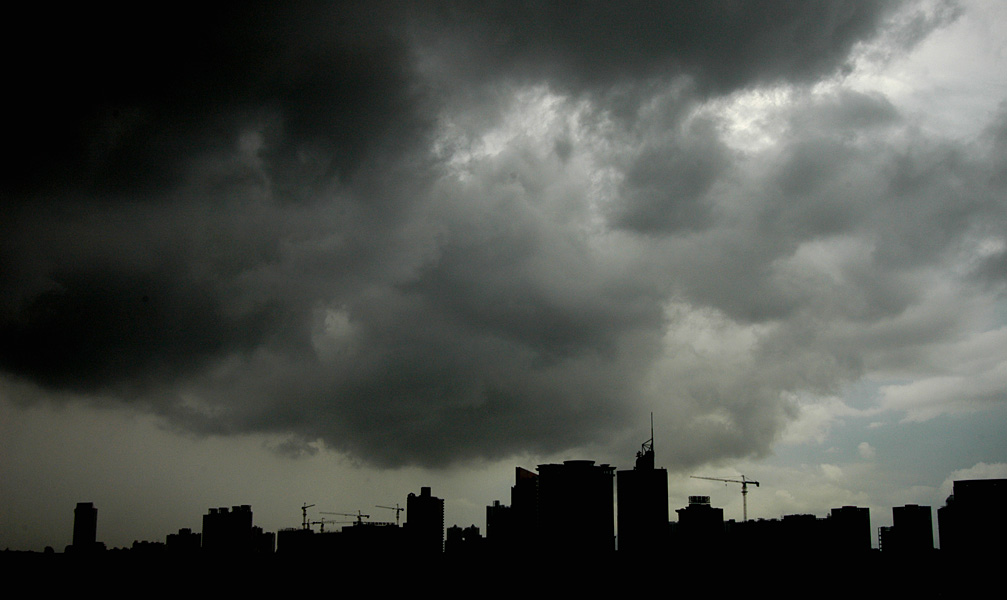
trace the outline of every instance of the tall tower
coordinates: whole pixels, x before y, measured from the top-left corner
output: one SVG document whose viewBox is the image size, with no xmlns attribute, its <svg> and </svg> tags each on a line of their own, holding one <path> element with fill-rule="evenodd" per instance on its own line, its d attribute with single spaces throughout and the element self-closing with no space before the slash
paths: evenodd
<svg viewBox="0 0 1007 600">
<path fill-rule="evenodd" d="M 651 438 L 642 444 L 641 450 L 637 453 L 635 468 L 630 470 L 617 471 L 618 511 L 618 548 L 621 553 L 644 553 L 657 551 L 666 547 L 666 536 L 669 520 L 668 497 L 668 478 L 667 469 L 655 469 L 654 437 L 652 420 L 651 425 Z"/>
<path fill-rule="evenodd" d="M 513 532 L 515 543 L 526 548 L 534 547 L 538 535 L 539 519 L 538 474 L 521 467 L 515 467 L 515 484 L 511 489 L 512 517 L 514 528 Z"/>
<path fill-rule="evenodd" d="M 88 552 L 96 549 L 96 536 L 97 510 L 91 502 L 81 502 L 76 505 L 74 512 L 74 521 L 72 545 L 75 551 L 80 552 Z"/>
</svg>

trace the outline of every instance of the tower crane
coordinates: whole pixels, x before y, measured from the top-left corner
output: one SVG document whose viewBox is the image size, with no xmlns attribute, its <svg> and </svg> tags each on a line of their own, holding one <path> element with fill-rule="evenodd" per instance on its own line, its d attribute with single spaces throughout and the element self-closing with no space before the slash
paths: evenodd
<svg viewBox="0 0 1007 600">
<path fill-rule="evenodd" d="M 309 529 L 309 523 L 307 517 L 307 509 L 315 506 L 315 504 L 308 505 L 304 502 L 301 508 L 302 512 L 302 529 Z"/>
<path fill-rule="evenodd" d="M 398 503 L 396 503 L 395 507 L 387 506 L 376 505 L 376 507 L 381 508 L 395 510 L 396 526 L 399 526 L 400 513 L 406 509 L 400 507 Z"/>
<path fill-rule="evenodd" d="M 741 479 L 718 478 L 714 477 L 692 476 L 692 478 L 717 481 L 728 483 L 740 483 L 742 487 L 741 490 L 743 501 L 743 521 L 747 522 L 747 502 L 748 484 L 753 484 L 757 487 L 759 486 L 759 482 L 747 478 L 743 475 L 741 475 Z"/>
</svg>

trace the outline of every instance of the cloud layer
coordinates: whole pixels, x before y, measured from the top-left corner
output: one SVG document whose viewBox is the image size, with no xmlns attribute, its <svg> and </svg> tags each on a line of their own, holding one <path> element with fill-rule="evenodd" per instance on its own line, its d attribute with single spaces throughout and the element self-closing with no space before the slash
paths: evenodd
<svg viewBox="0 0 1007 600">
<path fill-rule="evenodd" d="M 0 246 L 0 366 L 6 379 L 30 385 L 23 399 L 59 392 L 144 406 L 183 430 L 212 433 L 267 432 L 289 435 L 291 452 L 318 440 L 369 464 L 435 466 L 525 452 L 547 453 L 613 440 L 653 409 L 673 432 L 669 453 L 678 465 L 766 453 L 806 402 L 833 397 L 843 385 L 871 375 L 908 382 L 884 391 L 885 406 L 917 416 L 946 410 L 947 377 L 969 378 L 973 403 L 1002 402 L 1003 356 L 968 362 L 973 350 L 1004 334 L 991 307 L 1002 297 L 1007 259 L 1007 109 L 995 116 L 978 139 L 953 140 L 928 133 L 883 94 L 847 84 L 863 60 L 888 60 L 954 19 L 955 10 L 876 3 L 650 5 L 545 3 L 488 5 L 309 3 L 286 9 L 249 3 L 233 13 L 168 15 L 157 25 L 122 29 L 101 14 L 69 15 L 39 32 L 35 60 L 13 70 L 16 95 Z"/>
</svg>

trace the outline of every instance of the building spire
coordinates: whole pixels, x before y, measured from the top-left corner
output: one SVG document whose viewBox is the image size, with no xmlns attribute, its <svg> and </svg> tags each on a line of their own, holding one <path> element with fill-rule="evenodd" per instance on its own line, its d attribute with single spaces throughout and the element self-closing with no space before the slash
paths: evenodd
<svg viewBox="0 0 1007 600">
<path fill-rule="evenodd" d="M 650 449 L 652 453 L 654 450 L 654 427 L 653 412 L 651 412 L 651 428 Z"/>
<path fill-rule="evenodd" d="M 653 413 L 651 413 L 651 438 L 643 443 L 641 450 L 637 453 L 636 470 L 653 470 L 655 467 L 654 440 L 653 417 Z"/>
</svg>

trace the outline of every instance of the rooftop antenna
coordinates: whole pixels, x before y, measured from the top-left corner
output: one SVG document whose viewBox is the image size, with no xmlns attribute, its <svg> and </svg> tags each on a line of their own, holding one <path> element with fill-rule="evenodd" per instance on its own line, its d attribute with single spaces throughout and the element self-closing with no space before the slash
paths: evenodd
<svg viewBox="0 0 1007 600">
<path fill-rule="evenodd" d="M 654 436 L 653 413 L 651 413 L 651 438 L 643 443 L 641 449 L 637 454 L 636 469 L 645 470 L 652 470 L 655 466 L 654 441 Z"/>
<path fill-rule="evenodd" d="M 650 415 L 651 427 L 650 449 L 652 453 L 654 450 L 654 424 L 653 411 Z"/>
</svg>

